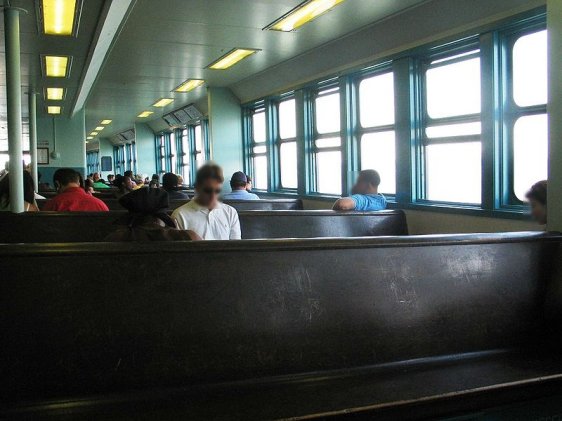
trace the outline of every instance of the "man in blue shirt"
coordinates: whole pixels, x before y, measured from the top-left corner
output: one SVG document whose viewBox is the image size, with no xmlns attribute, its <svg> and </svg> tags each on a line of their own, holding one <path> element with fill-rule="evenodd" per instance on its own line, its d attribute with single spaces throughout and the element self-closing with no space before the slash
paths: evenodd
<svg viewBox="0 0 562 421">
<path fill-rule="evenodd" d="M 342 211 L 349 211 L 353 210 L 358 211 L 377 211 L 386 209 L 387 203 L 386 199 L 383 195 L 378 193 L 378 187 L 380 183 L 380 177 L 377 171 L 373 170 L 362 170 L 359 175 L 355 185 L 352 191 L 352 196 L 338 199 L 333 206 L 333 210 Z"/>
<path fill-rule="evenodd" d="M 246 186 L 248 182 L 247 177 L 244 173 L 239 171 L 234 173 L 231 178 L 230 183 L 232 191 L 231 193 L 227 193 L 222 196 L 222 200 L 259 200 L 259 197 L 255 194 L 251 193 L 246 190 Z"/>
</svg>

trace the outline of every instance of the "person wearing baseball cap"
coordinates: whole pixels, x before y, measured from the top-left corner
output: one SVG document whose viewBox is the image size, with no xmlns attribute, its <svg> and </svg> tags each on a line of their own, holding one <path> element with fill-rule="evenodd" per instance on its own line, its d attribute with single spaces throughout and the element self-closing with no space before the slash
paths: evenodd
<svg viewBox="0 0 562 421">
<path fill-rule="evenodd" d="M 227 193 L 222 196 L 222 200 L 260 200 L 256 194 L 248 192 L 246 188 L 248 181 L 247 176 L 243 172 L 239 171 L 233 174 L 230 181 L 230 184 L 232 191 L 231 193 Z"/>
</svg>

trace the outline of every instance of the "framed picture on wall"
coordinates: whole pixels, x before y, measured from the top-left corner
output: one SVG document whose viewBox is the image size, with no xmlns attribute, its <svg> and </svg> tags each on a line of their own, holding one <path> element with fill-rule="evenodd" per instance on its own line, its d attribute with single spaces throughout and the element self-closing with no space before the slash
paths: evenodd
<svg viewBox="0 0 562 421">
<path fill-rule="evenodd" d="M 48 165 L 49 163 L 49 148 L 37 148 L 37 164 L 40 165 Z"/>
</svg>

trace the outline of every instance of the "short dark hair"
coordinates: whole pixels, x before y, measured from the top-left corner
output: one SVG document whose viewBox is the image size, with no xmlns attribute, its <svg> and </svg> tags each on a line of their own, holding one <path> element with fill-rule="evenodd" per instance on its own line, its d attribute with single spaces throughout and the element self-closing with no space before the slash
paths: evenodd
<svg viewBox="0 0 562 421">
<path fill-rule="evenodd" d="M 370 169 L 368 170 L 364 170 L 359 173 L 358 181 L 363 181 L 376 187 L 380 186 L 380 176 L 378 172 L 374 170 Z"/>
<path fill-rule="evenodd" d="M 173 190 L 177 188 L 179 180 L 177 175 L 172 173 L 165 173 L 163 176 L 162 181 L 162 185 L 165 190 Z"/>
<path fill-rule="evenodd" d="M 545 179 L 534 184 L 526 194 L 526 198 L 530 200 L 532 199 L 535 200 L 543 205 L 547 205 L 547 182 Z"/>
<path fill-rule="evenodd" d="M 128 170 L 126 171 L 125 171 L 123 175 L 126 176 L 130 177 L 132 180 L 133 176 L 133 171 L 129 170 Z"/>
<path fill-rule="evenodd" d="M 196 177 L 195 186 L 199 186 L 207 180 L 212 179 L 222 183 L 224 182 L 224 178 L 222 168 L 215 164 L 204 164 L 197 172 Z"/>
<path fill-rule="evenodd" d="M 56 170 L 53 176 L 53 179 L 55 186 L 57 183 L 61 186 L 65 186 L 71 183 L 76 183 L 80 184 L 80 174 L 76 171 L 70 168 L 61 168 Z"/>
<path fill-rule="evenodd" d="M 30 203 L 34 203 L 35 200 L 34 183 L 30 173 L 24 170 L 23 173 L 24 200 L 24 202 Z M 10 185 L 9 181 L 10 175 L 8 172 L 0 181 L 0 200 L 3 200 L 5 205 L 10 205 Z"/>
<path fill-rule="evenodd" d="M 115 175 L 113 174 L 108 174 L 107 178 L 109 179 L 114 178 L 115 178 Z"/>
</svg>

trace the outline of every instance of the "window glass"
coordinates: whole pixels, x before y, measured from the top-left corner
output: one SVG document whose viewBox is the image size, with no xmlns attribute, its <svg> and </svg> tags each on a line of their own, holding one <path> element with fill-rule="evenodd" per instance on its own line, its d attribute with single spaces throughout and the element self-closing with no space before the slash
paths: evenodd
<svg viewBox="0 0 562 421">
<path fill-rule="evenodd" d="M 476 135 L 481 135 L 481 122 L 472 122 L 470 123 L 463 123 L 459 124 L 447 125 L 431 126 L 426 128 L 426 134 L 428 138 L 438 138 L 459 136 Z"/>
<path fill-rule="evenodd" d="M 371 127 L 394 124 L 394 85 L 393 72 L 387 73 L 367 78 L 361 81 L 359 85 L 360 115 L 361 127 Z"/>
<path fill-rule="evenodd" d="M 267 152 L 267 147 L 264 145 L 259 145 L 261 146 L 256 146 L 253 148 L 253 152 L 256 154 L 263 154 Z"/>
<path fill-rule="evenodd" d="M 266 141 L 266 126 L 265 111 L 254 113 L 252 117 L 253 138 L 254 142 L 258 143 L 262 143 Z"/>
<path fill-rule="evenodd" d="M 295 99 L 292 99 L 283 101 L 279 104 L 279 133 L 281 139 L 288 139 L 296 137 L 296 116 Z"/>
<path fill-rule="evenodd" d="M 297 146 L 296 142 L 287 142 L 280 145 L 280 162 L 281 182 L 282 188 L 298 188 L 297 167 Z"/>
<path fill-rule="evenodd" d="M 327 138 L 317 139 L 316 142 L 316 146 L 319 148 L 340 147 L 341 145 L 341 138 L 337 137 L 338 138 Z"/>
<path fill-rule="evenodd" d="M 450 64 L 440 63 L 439 66 L 429 68 L 426 74 L 427 106 L 427 112 L 431 118 L 439 118 L 480 113 L 481 107 L 480 76 L 480 59 L 477 57 L 461 61 L 457 61 Z"/>
<path fill-rule="evenodd" d="M 395 131 L 388 131 L 384 132 L 369 133 L 362 136 L 361 141 L 361 170 L 371 169 L 376 170 L 379 174 L 381 178 L 381 183 L 379 187 L 379 192 L 383 193 L 392 194 L 396 194 L 396 166 L 395 143 Z"/>
<path fill-rule="evenodd" d="M 254 174 L 253 185 L 256 189 L 267 190 L 268 186 L 268 180 L 267 173 L 268 169 L 267 162 L 267 156 L 257 156 L 253 158 L 253 166 Z"/>
<path fill-rule="evenodd" d="M 548 149 L 548 127 L 546 114 L 525 116 L 518 119 L 514 127 L 514 146 L 513 150 L 514 156 L 514 192 L 518 199 L 524 201 L 526 192 L 536 182 L 547 179 Z"/>
<path fill-rule="evenodd" d="M 205 154 L 203 142 L 201 125 L 200 124 L 194 127 L 194 132 L 196 152 L 196 166 L 198 170 L 204 163 L 206 159 Z"/>
<path fill-rule="evenodd" d="M 182 176 L 184 180 L 184 184 L 191 185 L 190 174 L 190 160 L 191 154 L 189 142 L 188 130 L 183 128 L 181 138 L 183 155 L 183 159 Z"/>
<path fill-rule="evenodd" d="M 340 131 L 340 98 L 339 91 L 331 94 L 321 96 L 317 98 L 315 102 L 316 108 L 315 117 L 316 115 L 316 129 L 319 134 L 331 133 Z"/>
<path fill-rule="evenodd" d="M 341 167 L 342 157 L 340 151 L 330 151 L 328 152 L 318 152 L 316 155 L 316 162 L 317 192 L 321 193 L 342 195 L 341 180 Z"/>
<path fill-rule="evenodd" d="M 481 203 L 481 142 L 476 142 L 461 143 L 433 144 L 425 147 L 426 170 L 426 198 L 430 200 L 477 204 Z"/>
<path fill-rule="evenodd" d="M 513 47 L 513 91 L 514 101 L 520 106 L 529 106 L 547 103 L 547 30 L 542 31 L 520 37 L 515 43 Z"/>
</svg>

